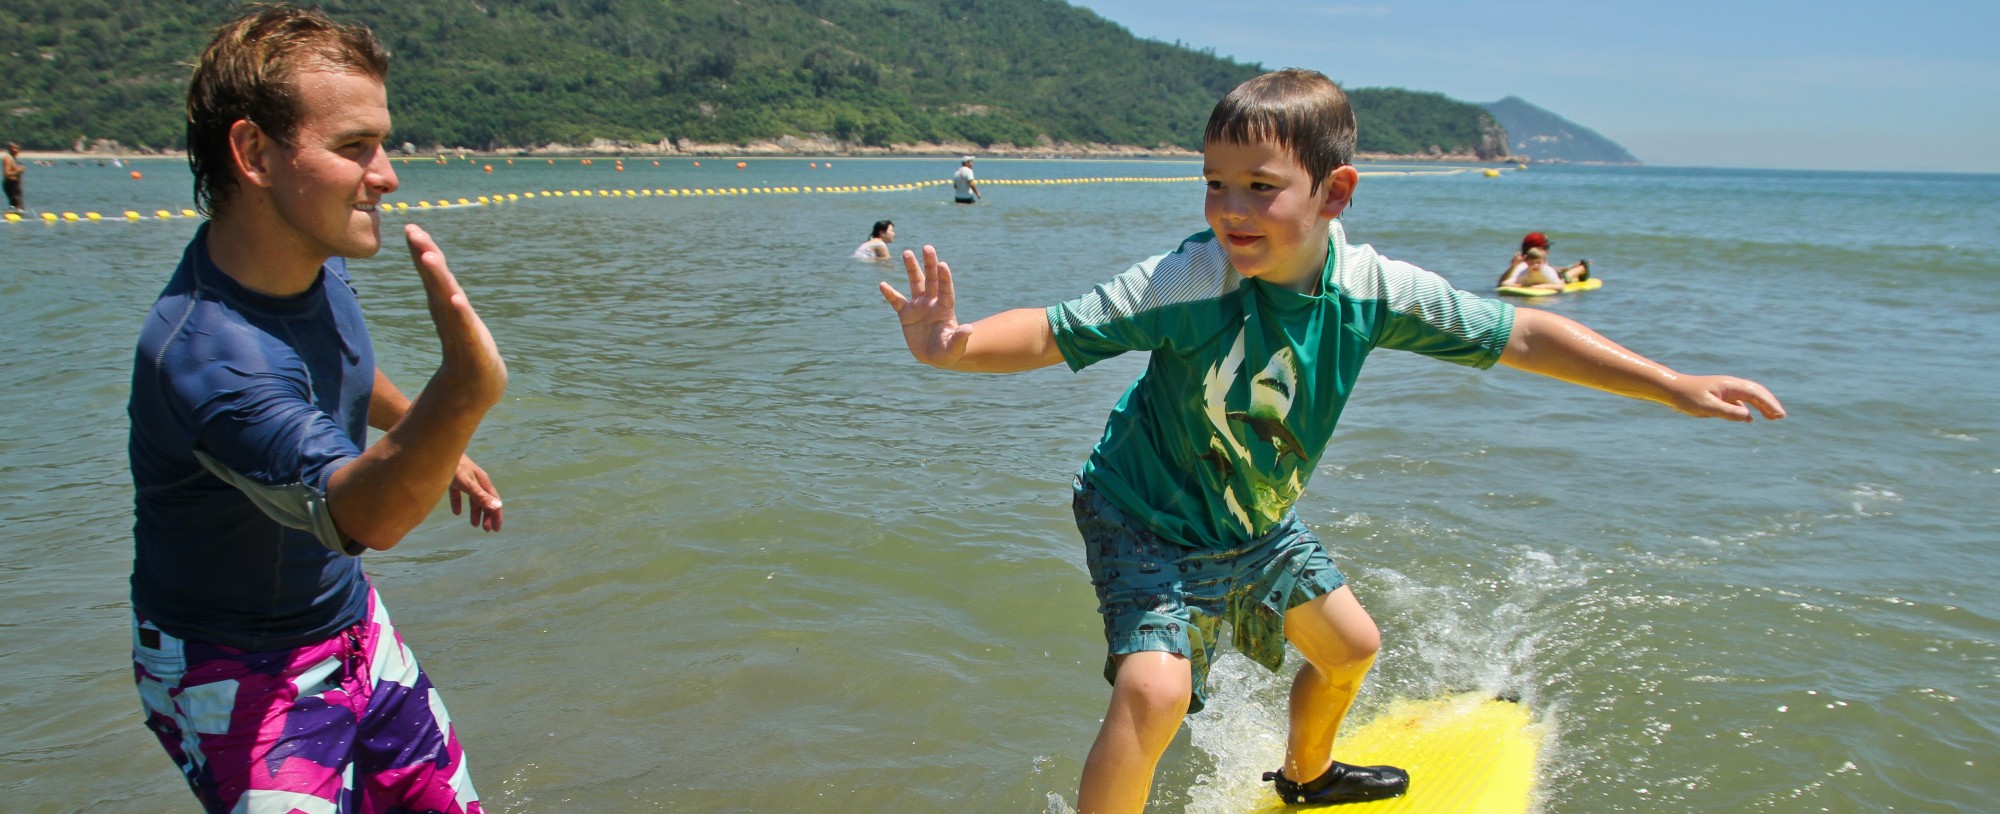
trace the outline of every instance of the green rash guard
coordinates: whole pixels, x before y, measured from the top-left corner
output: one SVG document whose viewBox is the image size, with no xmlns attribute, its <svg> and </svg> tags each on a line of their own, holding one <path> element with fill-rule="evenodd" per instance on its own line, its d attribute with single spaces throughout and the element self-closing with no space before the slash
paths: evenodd
<svg viewBox="0 0 2000 814">
<path fill-rule="evenodd" d="M 1367 354 L 1376 347 L 1407 350 L 1468 366 L 1490 368 L 1503 352 L 1514 322 L 1514 306 L 1455 289 L 1437 274 L 1380 256 L 1368 245 L 1348 245 L 1341 224 L 1333 222 L 1319 296 L 1302 294 L 1238 274 L 1211 230 L 1190 236 L 1173 252 L 1147 259 L 1076 299 L 1046 309 L 1059 349 L 1073 371 L 1128 351 L 1151 351 L 1148 367 L 1121 398 L 1080 477 L 1167 540 L 1199 549 L 1229 550 L 1270 531 L 1293 509 L 1329 440 Z"/>
</svg>

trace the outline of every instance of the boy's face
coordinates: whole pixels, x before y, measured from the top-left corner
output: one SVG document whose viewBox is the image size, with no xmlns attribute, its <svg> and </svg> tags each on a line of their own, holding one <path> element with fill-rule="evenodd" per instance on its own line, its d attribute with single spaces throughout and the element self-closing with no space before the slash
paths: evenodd
<svg viewBox="0 0 2000 814">
<path fill-rule="evenodd" d="M 270 141 L 265 166 L 271 197 L 280 219 L 292 228 L 292 236 L 314 254 L 347 257 L 370 257 L 380 249 L 379 215 L 376 209 L 383 195 L 395 190 L 399 183 L 383 146 L 391 126 L 384 84 L 364 74 L 342 71 L 302 70 L 293 79 L 304 112 L 289 149 Z"/>
<path fill-rule="evenodd" d="M 1289 150 L 1267 142 L 1239 144 L 1224 141 L 1205 144 L 1203 173 L 1208 186 L 1203 217 L 1225 248 L 1235 270 L 1246 276 L 1307 293 L 1315 289 L 1326 259 L 1329 221 L 1345 207 L 1357 177 L 1351 167 L 1340 167 L 1314 191 L 1307 169 Z"/>
</svg>

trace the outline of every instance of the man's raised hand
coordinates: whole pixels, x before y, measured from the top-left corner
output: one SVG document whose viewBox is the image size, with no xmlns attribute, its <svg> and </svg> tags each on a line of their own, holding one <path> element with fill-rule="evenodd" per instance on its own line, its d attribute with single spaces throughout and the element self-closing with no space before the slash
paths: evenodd
<svg viewBox="0 0 2000 814">
<path fill-rule="evenodd" d="M 973 329 L 971 325 L 958 323 L 955 314 L 955 298 L 951 273 L 947 264 L 938 260 L 934 246 L 925 245 L 921 265 L 914 251 L 905 250 L 902 255 L 910 285 L 910 294 L 906 297 L 886 281 L 878 284 L 883 297 L 898 315 L 907 345 L 915 359 L 936 367 L 949 367 L 964 355 Z"/>
<path fill-rule="evenodd" d="M 442 358 L 436 378 L 450 382 L 450 390 L 483 411 L 498 402 L 505 390 L 508 374 L 493 337 L 470 304 L 469 299 L 449 270 L 442 252 L 426 232 L 414 224 L 405 225 L 405 234 L 412 259 L 425 289 L 429 312 L 441 342 Z"/>
</svg>

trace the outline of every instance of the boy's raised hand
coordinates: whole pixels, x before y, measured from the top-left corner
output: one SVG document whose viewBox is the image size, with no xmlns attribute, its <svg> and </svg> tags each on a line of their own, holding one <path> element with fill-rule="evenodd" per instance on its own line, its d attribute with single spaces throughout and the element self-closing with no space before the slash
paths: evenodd
<svg viewBox="0 0 2000 814">
<path fill-rule="evenodd" d="M 878 284 L 885 301 L 897 312 L 908 348 L 917 360 L 936 367 L 947 367 L 965 354 L 973 327 L 956 321 L 953 283 L 948 265 L 940 261 L 933 246 L 924 245 L 921 265 L 913 251 L 905 250 L 902 255 L 910 284 L 910 294 L 906 297 L 886 281 Z"/>
</svg>

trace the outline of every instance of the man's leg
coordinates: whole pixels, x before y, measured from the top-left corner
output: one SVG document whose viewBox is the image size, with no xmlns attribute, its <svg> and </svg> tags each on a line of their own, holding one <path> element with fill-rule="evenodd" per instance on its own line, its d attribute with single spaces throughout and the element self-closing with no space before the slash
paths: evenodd
<svg viewBox="0 0 2000 814">
<path fill-rule="evenodd" d="M 1290 697 L 1290 727 L 1285 768 L 1286 776 L 1301 784 L 1323 775 L 1332 763 L 1332 745 L 1347 712 L 1380 647 L 1380 631 L 1347 585 L 1289 610 L 1285 616 L 1285 635 L 1308 661 L 1295 678 Z"/>
<path fill-rule="evenodd" d="M 293 650 L 252 653 L 182 641 L 141 622 L 135 625 L 135 677 L 150 727 L 185 776 L 204 809 L 215 812 L 248 811 L 338 812 L 350 796 L 348 756 L 356 728 L 341 683 L 348 661 L 338 638 Z"/>
<path fill-rule="evenodd" d="M 359 650 L 365 654 L 364 671 L 370 684 L 357 747 L 355 784 L 361 798 L 360 814 L 387 812 L 433 812 L 437 814 L 478 814 L 482 810 L 456 733 L 441 697 L 397 632 L 378 596 L 371 591 L 371 614 L 359 629 Z"/>
<path fill-rule="evenodd" d="M 1171 652 L 1140 652 L 1118 656 L 1112 699 L 1100 731 L 1085 762 L 1077 804 L 1079 814 L 1135 814 L 1142 811 L 1148 798 L 1157 762 L 1172 741 L 1188 711 L 1192 689 L 1192 675 L 1189 660 Z"/>
</svg>

